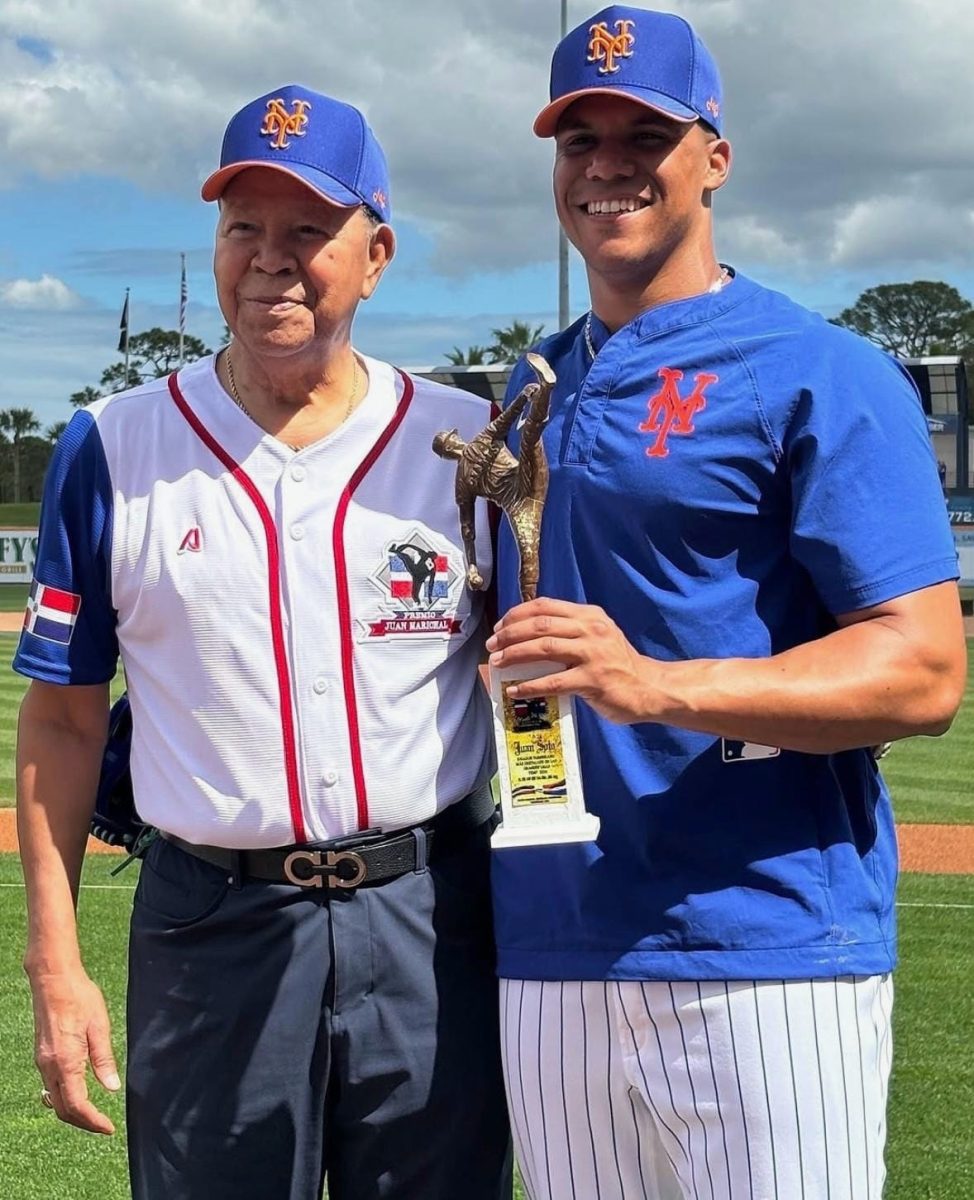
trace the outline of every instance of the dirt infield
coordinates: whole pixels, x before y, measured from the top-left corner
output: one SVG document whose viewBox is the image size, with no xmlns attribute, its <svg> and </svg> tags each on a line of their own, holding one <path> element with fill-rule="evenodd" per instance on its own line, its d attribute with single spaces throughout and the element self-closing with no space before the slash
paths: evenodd
<svg viewBox="0 0 974 1200">
<path fill-rule="evenodd" d="M 10 808 L 1 808 L 0 813 L 0 852 L 17 852 L 18 844 L 14 809 Z M 122 851 L 108 846 L 96 839 L 88 838 L 87 851 L 91 853 L 99 853 L 118 854 Z"/>
<path fill-rule="evenodd" d="M 899 825 L 897 830 L 901 859 L 901 866 L 904 871 L 944 874 L 974 874 L 974 826 L 928 825 Z M 13 809 L 0 809 L 0 852 L 16 851 L 18 847 Z M 87 851 L 95 853 L 121 853 L 90 837 Z"/>
<path fill-rule="evenodd" d="M 945 874 L 965 874 L 974 873 L 974 825 L 963 826 L 926 824 L 898 825 L 897 833 L 902 871 Z"/>
</svg>

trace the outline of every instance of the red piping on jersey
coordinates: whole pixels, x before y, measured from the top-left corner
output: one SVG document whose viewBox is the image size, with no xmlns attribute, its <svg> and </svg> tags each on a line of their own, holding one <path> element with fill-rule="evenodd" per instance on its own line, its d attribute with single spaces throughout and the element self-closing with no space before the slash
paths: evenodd
<svg viewBox="0 0 974 1200">
<path fill-rule="evenodd" d="M 344 545 L 344 527 L 347 511 L 354 492 L 384 450 L 404 418 L 411 402 L 414 390 L 411 378 L 399 370 L 403 383 L 403 393 L 394 416 L 366 457 L 352 475 L 343 491 L 338 503 L 333 531 L 333 548 L 336 576 L 336 586 L 339 622 L 341 661 L 359 829 L 369 828 L 369 813 L 355 695 L 351 607 L 348 586 L 348 576 Z"/>
<path fill-rule="evenodd" d="M 270 513 L 256 486 L 242 468 L 205 428 L 182 395 L 174 372 L 168 378 L 169 391 L 178 409 L 200 439 L 230 472 L 251 500 L 262 522 L 267 546 L 271 634 L 279 691 L 286 783 L 295 844 L 305 843 L 307 839 L 302 810 L 290 680 L 281 613 L 280 558 L 275 525 Z"/>
</svg>

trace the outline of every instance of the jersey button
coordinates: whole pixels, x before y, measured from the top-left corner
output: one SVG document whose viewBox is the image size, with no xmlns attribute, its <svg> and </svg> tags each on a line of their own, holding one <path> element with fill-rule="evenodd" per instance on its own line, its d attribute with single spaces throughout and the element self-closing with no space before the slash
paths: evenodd
<svg viewBox="0 0 974 1200">
<path fill-rule="evenodd" d="M 290 475 L 293 480 L 300 482 L 306 478 L 307 472 L 305 468 L 299 464 L 294 464 L 290 470 Z"/>
<path fill-rule="evenodd" d="M 324 694 L 328 689 L 329 685 L 327 680 L 325 677 L 319 676 L 314 679 L 313 684 L 313 690 L 315 694 L 320 695 Z"/>
<path fill-rule="evenodd" d="M 305 531 L 304 526 L 299 523 L 294 523 L 290 529 L 290 535 L 294 541 L 300 540 L 304 537 Z"/>
<path fill-rule="evenodd" d="M 339 777 L 336 771 L 330 769 L 323 772 L 322 777 L 322 781 L 325 787 L 332 788 L 338 781 Z"/>
</svg>

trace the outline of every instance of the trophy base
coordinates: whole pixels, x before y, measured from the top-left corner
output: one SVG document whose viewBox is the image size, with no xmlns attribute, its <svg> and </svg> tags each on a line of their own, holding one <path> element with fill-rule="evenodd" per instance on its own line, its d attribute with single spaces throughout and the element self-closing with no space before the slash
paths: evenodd
<svg viewBox="0 0 974 1200">
<path fill-rule="evenodd" d="M 522 667 L 490 668 L 490 687 L 493 706 L 502 822 L 490 840 L 494 849 L 593 841 L 601 828 L 598 818 L 586 811 L 583 798 L 572 697 L 550 695 L 532 700 L 513 700 L 505 694 L 509 683 L 550 675 L 564 669 L 561 664 L 535 663 Z"/>
<path fill-rule="evenodd" d="M 499 849 L 545 845 L 567 844 L 592 841 L 597 838 L 600 828 L 600 823 L 598 817 L 585 813 L 585 820 L 567 823 L 561 827 L 551 822 L 543 827 L 529 828 L 513 828 L 503 823 L 497 828 L 491 838 L 491 849 Z"/>
</svg>

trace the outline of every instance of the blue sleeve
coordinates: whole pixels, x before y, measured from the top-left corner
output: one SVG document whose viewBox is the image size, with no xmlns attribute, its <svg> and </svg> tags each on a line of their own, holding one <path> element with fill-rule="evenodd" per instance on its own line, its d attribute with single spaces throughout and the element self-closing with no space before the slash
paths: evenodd
<svg viewBox="0 0 974 1200">
<path fill-rule="evenodd" d="M 112 606 L 110 577 L 113 498 L 110 475 L 95 421 L 88 411 L 76 413 L 56 446 L 45 480 L 36 557 L 28 613 L 13 663 L 14 670 L 33 678 L 59 684 L 91 685 L 106 682 L 114 676 L 117 664 L 116 614 Z M 62 617 L 60 624 L 35 619 L 46 596 L 68 597 L 77 611 L 73 619 Z"/>
<path fill-rule="evenodd" d="M 802 389 L 783 435 L 782 447 L 791 490 L 792 512 L 791 553 L 807 570 L 827 608 L 834 614 L 854 611 L 958 576 L 956 554 L 929 434 L 917 391 L 905 370 L 894 359 L 852 336 L 835 330 L 815 346 L 809 386 Z"/>
</svg>

